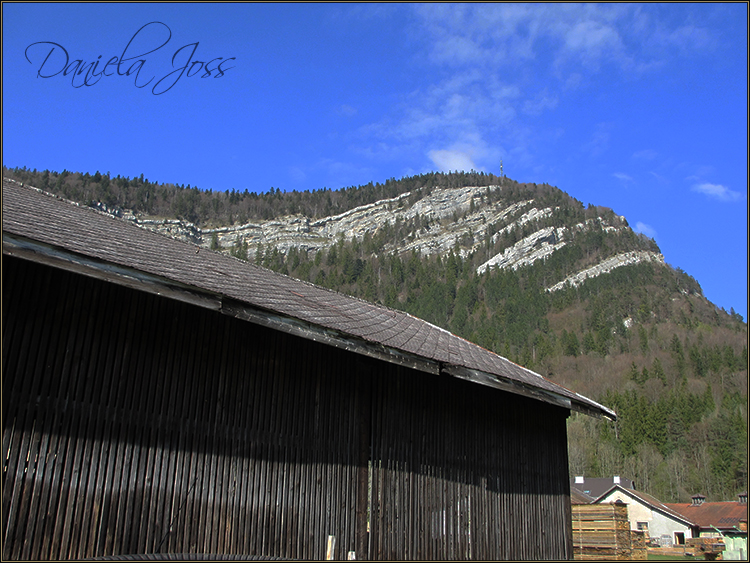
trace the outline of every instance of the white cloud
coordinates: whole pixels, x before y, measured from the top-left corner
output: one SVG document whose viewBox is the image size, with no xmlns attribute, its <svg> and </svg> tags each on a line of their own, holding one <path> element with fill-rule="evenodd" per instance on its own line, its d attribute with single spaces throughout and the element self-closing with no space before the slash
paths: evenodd
<svg viewBox="0 0 750 563">
<path fill-rule="evenodd" d="M 407 8 L 414 17 L 408 27 L 410 41 L 418 46 L 410 61 L 431 78 L 431 82 L 419 84 L 393 107 L 387 117 L 363 127 L 359 132 L 367 147 L 356 150 L 381 157 L 410 155 L 414 160 L 428 155 L 430 160 L 441 167 L 492 166 L 498 155 L 523 154 L 528 166 L 538 165 L 533 154 L 551 138 L 544 125 L 529 135 L 528 117 L 545 116 L 557 111 L 570 91 L 594 85 L 600 68 L 607 67 L 627 78 L 652 71 L 674 54 L 690 48 L 690 37 L 701 38 L 701 31 L 679 14 L 667 19 L 659 8 L 628 4 L 431 4 L 420 3 Z M 589 156 L 597 157 L 609 149 L 612 127 L 601 123 L 592 132 L 588 143 L 581 147 Z M 634 158 L 653 160 L 657 155 L 653 151 L 645 150 L 634 154 Z M 474 152 L 456 144 L 474 146 Z"/>
<path fill-rule="evenodd" d="M 486 162 L 499 163 L 503 153 L 494 147 L 490 147 L 478 133 L 464 135 L 461 141 L 456 142 L 442 149 L 435 149 L 427 151 L 427 156 L 440 171 L 459 170 L 467 171 L 476 170 L 485 170 L 482 166 L 477 164 L 478 160 Z"/>
<path fill-rule="evenodd" d="M 624 173 L 620 172 L 616 172 L 611 175 L 625 183 L 629 182 L 633 182 L 633 178 L 630 176 Z"/>
<path fill-rule="evenodd" d="M 709 29 L 693 23 L 691 11 L 666 13 L 658 7 L 629 4 L 532 4 L 511 3 L 462 4 L 415 4 L 416 30 L 426 40 L 427 56 L 431 62 L 456 68 L 464 68 L 468 64 L 486 68 L 521 68 L 547 59 L 563 85 L 567 82 L 571 74 L 580 72 L 581 68 L 595 71 L 604 64 L 612 64 L 629 73 L 652 72 L 662 67 L 675 53 L 700 52 L 716 44 L 716 38 Z"/>
<path fill-rule="evenodd" d="M 565 50 L 559 56 L 579 56 L 584 63 L 596 65 L 606 57 L 615 56 L 619 58 L 623 56 L 624 46 L 620 35 L 612 26 L 600 21 L 589 20 L 576 23 L 567 29 L 564 35 L 564 44 Z"/>
<path fill-rule="evenodd" d="M 707 183 L 700 183 L 702 184 L 697 184 L 692 187 L 692 191 L 703 194 L 723 202 L 731 202 L 740 201 L 745 198 L 745 194 L 731 190 L 728 188 L 722 185 Z"/>
<path fill-rule="evenodd" d="M 583 145 L 583 150 L 592 157 L 596 157 L 604 153 L 609 148 L 610 134 L 612 127 L 612 123 L 598 123 L 595 127 L 591 137 L 591 140 Z"/>
<path fill-rule="evenodd" d="M 651 238 L 656 239 L 657 233 L 655 229 L 649 225 L 642 222 L 637 222 L 634 230 L 647 236 Z"/>
<path fill-rule="evenodd" d="M 428 41 L 428 54 L 432 62 L 457 67 L 470 63 L 484 65 L 505 65 L 511 61 L 523 61 L 534 57 L 533 45 L 536 38 L 536 26 L 534 20 L 534 10 L 530 6 L 519 4 L 457 4 L 438 3 L 434 4 L 415 4 L 414 10 L 418 20 L 418 24 L 426 34 Z"/>
<path fill-rule="evenodd" d="M 653 31 L 653 39 L 654 43 L 665 47 L 675 47 L 684 51 L 694 51 L 698 50 L 703 51 L 714 48 L 717 43 L 717 39 L 711 31 L 706 28 L 688 24 L 669 30 L 658 27 Z"/>
<path fill-rule="evenodd" d="M 476 170 L 477 168 L 469 154 L 455 150 L 433 150 L 428 153 L 429 157 L 441 172 L 456 171 L 465 171 Z"/>
<path fill-rule="evenodd" d="M 574 72 L 568 75 L 564 82 L 562 87 L 564 91 L 573 91 L 577 89 L 583 83 L 583 77 L 580 73 Z"/>
<path fill-rule="evenodd" d="M 475 63 L 482 60 L 486 55 L 478 45 L 471 38 L 456 36 L 449 36 L 444 39 L 436 43 L 433 48 L 432 56 L 435 61 L 456 65 L 471 63 Z"/>
<path fill-rule="evenodd" d="M 658 182 L 664 185 L 665 185 L 669 184 L 669 180 L 665 176 L 661 175 L 654 171 L 649 171 L 649 174 L 653 176 Z"/>
<path fill-rule="evenodd" d="M 444 169 L 482 169 L 482 163 L 486 166 L 499 161 L 501 154 L 507 152 L 496 139 L 503 138 L 519 139 L 520 135 L 505 134 L 516 119 L 518 100 L 522 94 L 516 86 L 504 83 L 495 75 L 484 75 L 475 68 L 470 68 L 464 71 L 451 74 L 446 78 L 423 89 L 411 92 L 401 105 L 389 116 L 376 123 L 369 124 L 361 129 L 362 136 L 371 140 L 367 149 L 358 151 L 381 157 L 403 157 L 408 154 L 417 159 L 427 155 L 432 162 Z M 468 155 L 468 160 L 456 157 L 461 154 Z M 541 99 L 541 105 L 552 103 L 548 100 Z M 487 139 L 494 139 L 493 145 L 489 147 Z M 430 149 L 434 149 L 435 157 L 430 156 Z M 438 148 L 448 152 L 437 152 Z"/>
<path fill-rule="evenodd" d="M 546 92 L 542 92 L 536 96 L 536 98 L 532 100 L 526 100 L 523 104 L 522 109 L 524 113 L 531 115 L 538 115 L 548 110 L 552 110 L 556 108 L 558 104 L 558 99 L 555 95 L 550 95 Z"/>
</svg>

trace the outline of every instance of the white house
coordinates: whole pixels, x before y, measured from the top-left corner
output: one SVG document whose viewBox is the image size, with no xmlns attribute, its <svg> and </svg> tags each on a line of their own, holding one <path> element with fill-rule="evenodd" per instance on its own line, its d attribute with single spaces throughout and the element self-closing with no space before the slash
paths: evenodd
<svg viewBox="0 0 750 563">
<path fill-rule="evenodd" d="M 648 494 L 616 484 L 593 501 L 597 504 L 622 503 L 628 505 L 628 516 L 631 530 L 645 531 L 651 539 L 658 540 L 663 547 L 675 545 L 684 545 L 686 539 L 693 537 L 692 530 L 695 524 Z"/>
</svg>

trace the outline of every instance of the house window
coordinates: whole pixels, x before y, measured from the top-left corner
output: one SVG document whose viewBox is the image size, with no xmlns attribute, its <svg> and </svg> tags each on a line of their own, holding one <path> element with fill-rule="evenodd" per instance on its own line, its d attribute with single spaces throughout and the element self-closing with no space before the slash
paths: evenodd
<svg viewBox="0 0 750 563">
<path fill-rule="evenodd" d="M 675 539 L 675 545 L 685 545 L 685 536 L 684 532 L 676 532 L 674 533 Z"/>
<path fill-rule="evenodd" d="M 640 531 L 648 532 L 648 522 L 637 522 L 637 530 Z"/>
</svg>

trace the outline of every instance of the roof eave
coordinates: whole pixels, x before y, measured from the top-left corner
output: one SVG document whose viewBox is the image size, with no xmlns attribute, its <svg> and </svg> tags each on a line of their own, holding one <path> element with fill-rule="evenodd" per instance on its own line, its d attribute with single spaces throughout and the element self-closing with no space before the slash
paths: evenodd
<svg viewBox="0 0 750 563">
<path fill-rule="evenodd" d="M 440 374 L 439 362 L 427 359 L 393 348 L 346 334 L 243 302 L 224 295 L 211 294 L 202 289 L 128 267 L 106 262 L 3 231 L 3 254 L 13 256 L 165 297 L 219 312 L 243 320 L 364 355 L 433 374 Z"/>
<path fill-rule="evenodd" d="M 577 400 L 539 388 L 529 386 L 514 380 L 485 372 L 456 365 L 444 365 L 442 371 L 453 376 L 498 389 L 538 400 L 595 417 L 605 417 L 615 421 L 617 415 L 609 409 L 589 400 Z"/>
</svg>

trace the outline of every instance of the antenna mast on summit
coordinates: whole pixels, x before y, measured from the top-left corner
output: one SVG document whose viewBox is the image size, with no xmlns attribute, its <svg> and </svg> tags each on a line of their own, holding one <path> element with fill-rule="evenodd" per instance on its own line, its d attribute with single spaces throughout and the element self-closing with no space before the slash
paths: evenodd
<svg viewBox="0 0 750 563">
<path fill-rule="evenodd" d="M 501 158 L 500 167 L 500 172 L 501 182 L 502 184 L 502 179 L 505 177 L 503 169 L 503 161 Z"/>
</svg>

